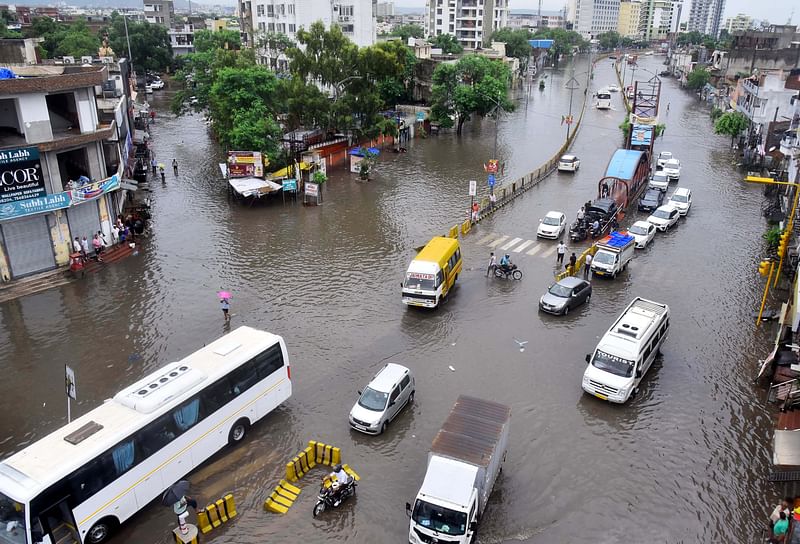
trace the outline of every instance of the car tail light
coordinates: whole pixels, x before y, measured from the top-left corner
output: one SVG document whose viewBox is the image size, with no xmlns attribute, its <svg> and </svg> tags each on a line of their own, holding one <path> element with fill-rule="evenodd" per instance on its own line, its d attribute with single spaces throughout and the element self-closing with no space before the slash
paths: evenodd
<svg viewBox="0 0 800 544">
<path fill-rule="evenodd" d="M 291 379 L 291 369 L 290 365 L 287 365 L 287 376 L 290 381 Z"/>
</svg>

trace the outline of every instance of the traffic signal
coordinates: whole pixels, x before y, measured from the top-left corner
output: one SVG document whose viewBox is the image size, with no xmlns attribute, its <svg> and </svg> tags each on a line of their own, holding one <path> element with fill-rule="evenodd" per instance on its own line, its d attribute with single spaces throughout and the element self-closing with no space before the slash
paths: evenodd
<svg viewBox="0 0 800 544">
<path fill-rule="evenodd" d="M 759 263 L 758 271 L 760 275 L 765 277 L 769 275 L 771 261 L 767 260 L 764 260 Z"/>
<path fill-rule="evenodd" d="M 785 230 L 780 237 L 778 248 L 778 255 L 784 255 L 789 241 L 790 233 L 788 230 Z"/>
</svg>

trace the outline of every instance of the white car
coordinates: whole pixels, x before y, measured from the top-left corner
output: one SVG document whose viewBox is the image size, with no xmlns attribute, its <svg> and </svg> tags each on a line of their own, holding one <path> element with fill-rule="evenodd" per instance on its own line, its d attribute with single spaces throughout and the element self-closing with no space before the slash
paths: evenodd
<svg viewBox="0 0 800 544">
<path fill-rule="evenodd" d="M 620 90 L 621 90 L 619 86 L 613 84 L 607 86 L 607 90 L 610 92 L 620 92 Z"/>
<path fill-rule="evenodd" d="M 580 161 L 578 157 L 573 155 L 563 155 L 559 160 L 557 167 L 558 171 L 575 172 L 579 169 L 580 165 Z"/>
<path fill-rule="evenodd" d="M 352 429 L 368 434 L 380 434 L 384 432 L 387 426 L 399 413 L 405 406 L 413 401 L 415 393 L 415 378 L 409 369 L 401 365 L 393 363 L 387 363 L 375 376 L 369 384 L 363 391 L 359 391 L 359 398 L 351 410 L 349 417 L 349 422 Z"/>
<path fill-rule="evenodd" d="M 668 204 L 674 207 L 678 210 L 680 216 L 687 216 L 690 210 L 692 201 L 692 194 L 690 189 L 683 187 L 678 187 L 673 193 L 668 202 Z"/>
<path fill-rule="evenodd" d="M 650 180 L 649 184 L 649 188 L 653 188 L 661 190 L 662 192 L 666 192 L 668 188 L 669 184 L 669 178 L 663 171 L 659 171 L 654 173 Z"/>
<path fill-rule="evenodd" d="M 681 174 L 681 165 L 679 160 L 674 158 L 669 160 L 664 164 L 663 168 L 663 172 L 667 177 L 670 181 L 679 179 Z"/>
<path fill-rule="evenodd" d="M 537 232 L 538 237 L 553 239 L 557 239 L 564 233 L 566 226 L 566 217 L 564 213 L 556 211 L 549 211 L 546 215 L 540 222 Z"/>
<path fill-rule="evenodd" d="M 163 80 L 159 79 L 154 79 L 156 80 L 152 81 L 150 85 L 151 85 L 152 89 L 159 90 L 164 88 L 165 84 Z"/>
<path fill-rule="evenodd" d="M 671 226 L 675 225 L 680 217 L 678 209 L 670 205 L 665 205 L 656 209 L 647 219 L 647 221 L 655 226 L 657 230 L 664 232 L 668 230 Z"/>
<path fill-rule="evenodd" d="M 663 151 L 658 154 L 657 160 L 657 168 L 663 168 L 666 162 L 673 158 L 673 154 L 668 151 Z"/>
<path fill-rule="evenodd" d="M 654 239 L 656 231 L 655 225 L 647 221 L 637 221 L 628 229 L 628 233 L 635 238 L 635 247 L 639 249 L 643 249 Z"/>
</svg>

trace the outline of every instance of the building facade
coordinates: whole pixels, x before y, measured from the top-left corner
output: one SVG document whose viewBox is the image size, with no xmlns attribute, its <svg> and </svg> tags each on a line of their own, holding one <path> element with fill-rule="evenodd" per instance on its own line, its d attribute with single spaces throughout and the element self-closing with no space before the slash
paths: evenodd
<svg viewBox="0 0 800 544">
<path fill-rule="evenodd" d="M 376 7 L 376 17 L 391 17 L 395 15 L 394 4 L 393 2 L 377 2 Z"/>
<path fill-rule="evenodd" d="M 315 21 L 322 21 L 326 28 L 330 28 L 333 24 L 338 25 L 346 36 L 359 47 L 375 44 L 376 32 L 375 2 L 371 0 L 285 0 L 278 3 L 274 0 L 243 0 L 239 5 L 243 37 L 245 42 L 253 46 L 257 43 L 259 37 L 269 33 L 281 33 L 294 40 L 298 29 L 309 28 Z M 261 62 L 268 65 L 268 59 L 261 58 Z"/>
<path fill-rule="evenodd" d="M 734 17 L 730 17 L 725 20 L 724 28 L 730 35 L 734 32 L 743 32 L 752 29 L 754 25 L 754 19 L 748 16 L 740 13 Z"/>
<path fill-rule="evenodd" d="M 638 0 L 621 0 L 620 5 L 617 31 L 622 37 L 633 38 L 639 38 L 640 34 L 639 30 L 640 24 L 642 3 Z"/>
<path fill-rule="evenodd" d="M 427 0 L 426 10 L 427 26 L 427 31 L 430 36 L 445 34 L 453 35 L 463 47 L 470 49 L 477 49 L 489 44 L 488 40 L 494 31 L 508 26 L 508 0 Z"/>
<path fill-rule="evenodd" d="M 542 11 L 541 16 L 536 12 L 528 10 L 523 11 L 513 10 L 508 13 L 507 27 L 514 29 L 526 29 L 535 30 L 539 28 L 565 28 L 565 19 L 563 11 Z"/>
<path fill-rule="evenodd" d="M 100 230 L 110 241 L 111 225 L 122 208 L 124 195 L 120 187 L 131 147 L 127 63 L 114 65 L 93 61 L 92 65 L 32 66 L 9 66 L 20 78 L 5 80 L 0 90 L 0 170 L 2 186 L 0 193 L 0 280 L 8 281 L 68 264 L 75 237 L 91 239 Z M 112 78 L 109 70 L 117 72 Z"/>
<path fill-rule="evenodd" d="M 725 4 L 725 0 L 692 0 L 686 29 L 690 32 L 695 31 L 716 37 L 718 36 L 721 29 L 722 16 L 724 11 Z"/>
<path fill-rule="evenodd" d="M 585 39 L 590 40 L 596 38 L 597 35 L 612 31 L 617 31 L 619 20 L 620 4 L 620 0 L 576 0 L 575 5 L 575 13 L 574 30 L 580 33 Z"/>
<path fill-rule="evenodd" d="M 683 5 L 682 0 L 642 0 L 641 4 L 639 26 L 639 34 L 645 41 L 662 40 L 667 38 L 678 31 Z"/>
<path fill-rule="evenodd" d="M 170 29 L 175 19 L 175 13 L 173 0 L 145 0 L 144 5 L 144 17 L 147 22 L 160 25 Z"/>
</svg>

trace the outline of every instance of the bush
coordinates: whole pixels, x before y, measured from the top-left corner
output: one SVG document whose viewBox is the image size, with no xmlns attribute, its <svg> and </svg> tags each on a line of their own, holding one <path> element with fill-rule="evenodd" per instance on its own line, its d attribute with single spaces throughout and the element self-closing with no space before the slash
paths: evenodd
<svg viewBox="0 0 800 544">
<path fill-rule="evenodd" d="M 767 243 L 770 248 L 775 248 L 778 246 L 782 232 L 782 229 L 778 226 L 773 226 L 763 234 L 763 237 Z"/>
<path fill-rule="evenodd" d="M 722 109 L 713 106 L 710 112 L 710 116 L 712 120 L 712 122 L 716 122 L 717 119 L 722 116 L 724 112 L 723 111 Z"/>
</svg>

